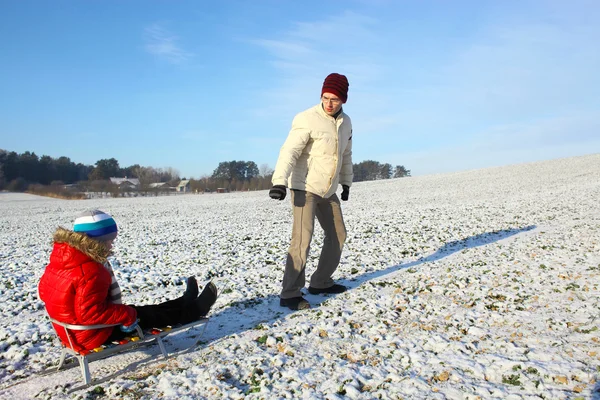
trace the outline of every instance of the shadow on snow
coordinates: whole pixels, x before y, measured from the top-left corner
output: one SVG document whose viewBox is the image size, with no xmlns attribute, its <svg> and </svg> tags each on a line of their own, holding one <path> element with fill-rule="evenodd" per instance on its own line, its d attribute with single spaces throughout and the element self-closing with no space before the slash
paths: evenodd
<svg viewBox="0 0 600 400">
<path fill-rule="evenodd" d="M 274 294 L 263 297 L 258 297 L 233 303 L 227 308 L 211 316 L 211 321 L 202 343 L 210 344 L 220 339 L 255 328 L 262 323 L 270 323 L 295 312 L 286 308 L 279 306 L 279 296 Z M 425 263 L 437 261 L 463 250 L 488 245 L 527 231 L 535 229 L 535 224 L 524 227 L 483 233 L 445 244 L 434 253 L 411 262 L 394 265 L 382 270 L 367 273 L 344 280 L 338 280 L 338 282 L 345 285 L 351 290 L 355 289 L 365 282 L 385 276 L 401 270 L 418 266 Z M 313 308 L 319 305 L 328 299 L 338 295 L 308 295 L 304 295 Z M 228 319 L 233 319 L 233 323 L 228 323 Z"/>
</svg>

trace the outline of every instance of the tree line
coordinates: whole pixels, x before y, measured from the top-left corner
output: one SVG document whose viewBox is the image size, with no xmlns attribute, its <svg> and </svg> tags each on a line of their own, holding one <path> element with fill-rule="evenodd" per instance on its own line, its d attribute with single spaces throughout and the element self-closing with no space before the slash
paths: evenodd
<svg viewBox="0 0 600 400">
<path fill-rule="evenodd" d="M 384 179 L 408 177 L 411 176 L 411 171 L 407 169 L 402 165 L 398 165 L 393 169 L 391 164 L 388 163 L 382 164 L 376 161 L 368 160 L 353 165 L 353 171 L 354 175 L 353 180 L 355 182 L 377 180 Z"/>
<path fill-rule="evenodd" d="M 21 154 L 0 149 L 0 189 L 6 189 L 18 191 L 23 191 L 31 184 L 55 186 L 60 185 L 70 185 L 85 182 L 106 181 L 113 177 L 128 177 L 140 179 L 140 183 L 165 182 L 179 180 L 179 172 L 172 168 L 158 169 L 151 167 L 144 167 L 137 164 L 123 168 L 115 158 L 98 160 L 93 166 L 74 162 L 68 157 L 63 156 L 55 158 L 45 155 L 39 157 L 33 152 L 27 151 Z"/>
<path fill-rule="evenodd" d="M 138 191 L 157 191 L 169 189 L 152 189 L 151 183 L 167 183 L 167 187 L 177 186 L 181 178 L 178 171 L 173 168 L 160 168 L 146 167 L 136 164 L 123 168 L 115 158 L 98 160 L 93 166 L 74 162 L 68 157 L 63 156 L 55 158 L 45 155 L 39 157 L 33 152 L 27 151 L 21 154 L 0 149 L 0 190 L 5 189 L 13 191 L 26 191 L 31 185 L 57 187 L 74 186 L 75 190 L 118 193 L 120 189 L 109 180 L 114 177 L 139 179 Z M 259 166 L 253 161 L 233 161 L 220 162 L 211 175 L 205 175 L 197 179 L 190 179 L 190 187 L 193 192 L 209 192 L 221 189 L 228 191 L 261 190 L 270 189 L 273 170 L 266 164 Z M 354 182 L 410 176 L 410 171 L 399 165 L 394 168 L 389 164 L 382 164 L 376 161 L 368 160 L 354 165 Z"/>
</svg>

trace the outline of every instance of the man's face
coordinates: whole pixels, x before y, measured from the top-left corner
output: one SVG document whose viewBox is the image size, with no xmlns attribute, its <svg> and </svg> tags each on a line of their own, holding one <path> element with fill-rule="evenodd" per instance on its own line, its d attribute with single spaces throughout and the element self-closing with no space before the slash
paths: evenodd
<svg viewBox="0 0 600 400">
<path fill-rule="evenodd" d="M 335 115 L 342 107 L 342 102 L 340 98 L 333 94 L 325 92 L 322 96 L 321 99 L 323 106 L 324 111 L 331 116 Z"/>
</svg>

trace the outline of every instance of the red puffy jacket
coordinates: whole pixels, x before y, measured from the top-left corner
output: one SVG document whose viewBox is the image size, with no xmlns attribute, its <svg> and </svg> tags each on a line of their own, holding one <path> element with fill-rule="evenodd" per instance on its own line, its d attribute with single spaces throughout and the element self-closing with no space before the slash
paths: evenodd
<svg viewBox="0 0 600 400">
<path fill-rule="evenodd" d="M 77 325 L 115 324 L 132 325 L 136 320 L 137 316 L 134 308 L 121 304 L 114 304 L 108 301 L 111 278 L 110 273 L 103 265 L 109 252 L 96 241 L 89 238 L 84 234 L 59 228 L 54 235 L 54 247 L 48 264 L 40 281 L 38 290 L 40 298 L 45 304 L 47 312 L 52 318 L 65 323 Z M 74 350 L 91 350 L 103 344 L 111 334 L 114 327 L 81 331 L 69 330 Z M 70 347 L 64 328 L 53 323 L 55 330 L 64 344 Z"/>
</svg>

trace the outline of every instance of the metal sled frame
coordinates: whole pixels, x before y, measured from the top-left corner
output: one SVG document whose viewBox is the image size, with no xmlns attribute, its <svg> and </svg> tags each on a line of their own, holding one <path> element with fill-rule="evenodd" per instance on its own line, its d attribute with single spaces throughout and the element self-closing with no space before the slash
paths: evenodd
<svg viewBox="0 0 600 400">
<path fill-rule="evenodd" d="M 76 352 L 73 348 L 73 344 L 69 330 L 91 330 L 119 326 L 119 324 L 103 325 L 76 325 L 68 324 L 49 318 L 51 322 L 64 328 L 69 342 L 68 346 L 60 340 L 63 347 L 60 359 L 56 371 L 60 370 L 64 363 L 67 355 L 72 355 L 78 360 L 83 380 L 86 385 L 90 384 L 92 379 L 90 374 L 89 367 L 90 362 L 106 358 L 113 354 L 122 352 L 132 348 L 150 344 L 156 341 L 164 358 L 168 357 L 163 338 L 170 334 L 183 330 L 197 326 L 204 325 L 203 333 L 209 318 L 205 318 L 183 325 L 151 330 L 145 334 L 140 327 L 136 326 L 137 336 L 128 337 L 127 343 L 104 347 L 100 347 L 91 351 Z"/>
</svg>

